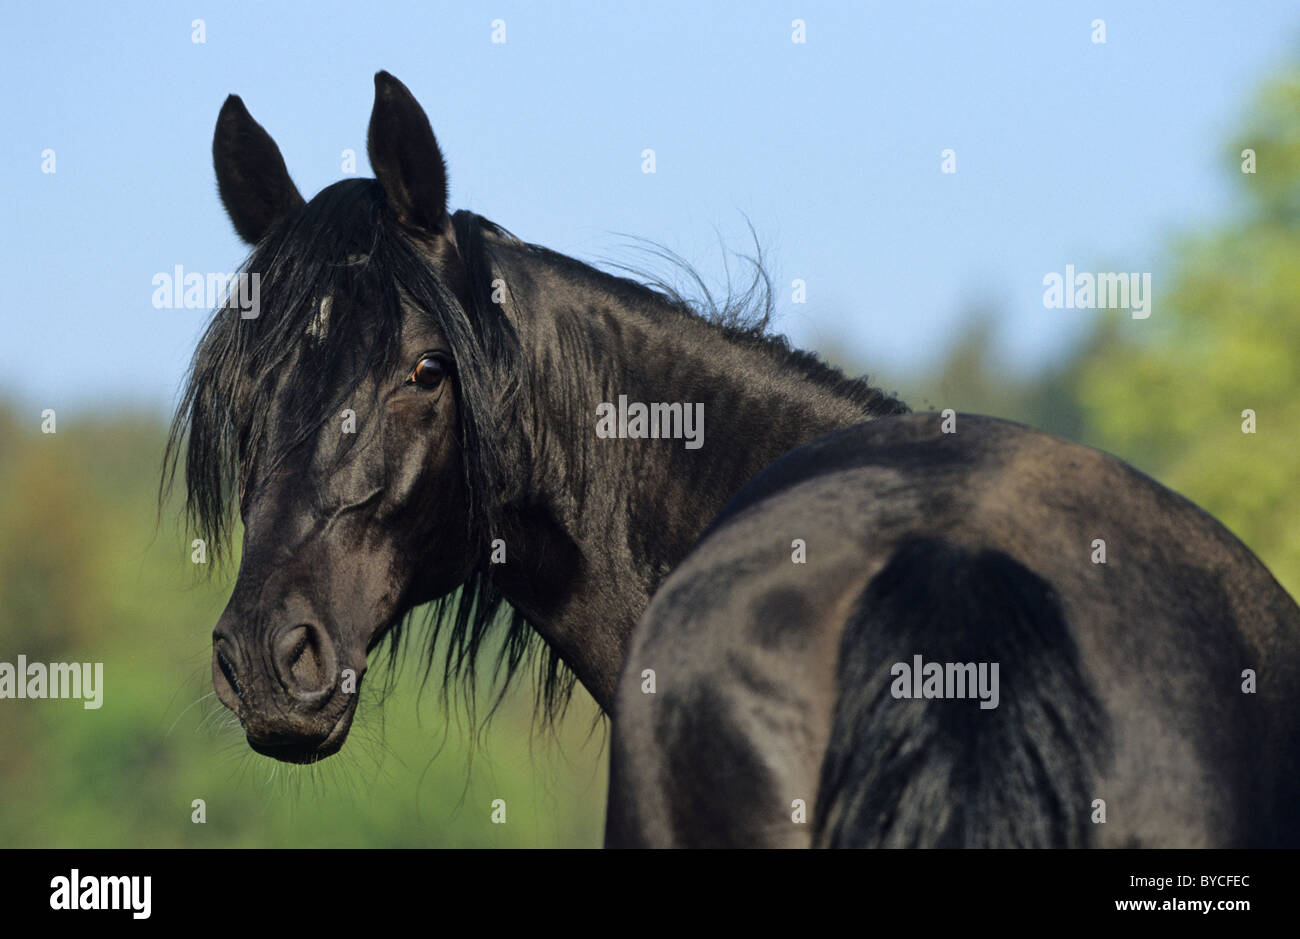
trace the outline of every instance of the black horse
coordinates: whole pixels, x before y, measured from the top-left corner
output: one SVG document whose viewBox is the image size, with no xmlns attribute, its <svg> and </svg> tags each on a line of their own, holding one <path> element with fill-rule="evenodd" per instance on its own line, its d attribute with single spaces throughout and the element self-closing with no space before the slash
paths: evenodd
<svg viewBox="0 0 1300 939">
<path fill-rule="evenodd" d="M 272 140 L 232 95 L 219 115 L 213 153 L 221 197 L 239 234 L 255 247 L 242 273 L 259 278 L 260 309 L 222 308 L 201 341 L 171 434 L 167 480 L 183 455 L 190 517 L 217 546 L 229 537 L 236 500 L 245 531 L 237 584 L 214 632 L 214 685 L 258 752 L 295 763 L 321 760 L 344 745 L 370 650 L 418 605 L 437 600 L 434 628 L 448 633 L 444 684 L 472 688 L 476 657 L 497 622 L 507 679 L 537 651 L 541 706 L 560 711 L 576 678 L 613 719 L 608 845 L 1202 846 L 1292 844 L 1300 840 L 1300 611 L 1260 562 L 1213 518 L 1113 457 L 1006 421 L 960 414 L 912 414 L 896 399 L 767 334 L 766 305 L 698 310 L 673 293 L 614 276 L 532 244 L 465 210 L 448 215 L 446 167 L 425 114 L 400 81 L 379 72 L 367 148 L 377 179 L 339 181 L 305 203 Z"/>
</svg>

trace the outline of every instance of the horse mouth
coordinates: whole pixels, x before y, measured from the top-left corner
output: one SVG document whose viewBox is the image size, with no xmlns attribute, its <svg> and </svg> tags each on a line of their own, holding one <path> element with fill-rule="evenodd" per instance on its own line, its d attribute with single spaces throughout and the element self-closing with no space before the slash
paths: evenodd
<svg viewBox="0 0 1300 939">
<path fill-rule="evenodd" d="M 246 740 L 250 748 L 260 754 L 283 762 L 302 765 L 316 763 L 338 752 L 342 747 L 347 738 L 355 709 L 351 706 L 345 710 L 327 736 L 322 739 L 287 734 L 253 735 L 246 732 Z"/>
</svg>

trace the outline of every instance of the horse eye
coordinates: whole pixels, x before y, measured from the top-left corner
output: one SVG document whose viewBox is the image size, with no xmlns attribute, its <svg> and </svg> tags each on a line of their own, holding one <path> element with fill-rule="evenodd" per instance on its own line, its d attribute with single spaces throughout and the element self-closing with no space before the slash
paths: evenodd
<svg viewBox="0 0 1300 939">
<path fill-rule="evenodd" d="M 407 381 L 429 388 L 436 387 L 444 378 L 447 370 L 444 361 L 440 358 L 432 356 L 425 356 L 419 360 Z"/>
</svg>

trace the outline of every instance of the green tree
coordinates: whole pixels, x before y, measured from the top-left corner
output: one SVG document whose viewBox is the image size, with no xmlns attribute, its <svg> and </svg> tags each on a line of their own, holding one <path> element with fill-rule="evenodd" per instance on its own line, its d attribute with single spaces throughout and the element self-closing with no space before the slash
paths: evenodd
<svg viewBox="0 0 1300 939">
<path fill-rule="evenodd" d="M 1238 180 L 1242 207 L 1237 217 L 1214 231 L 1182 239 L 1173 248 L 1173 267 L 1166 285 L 1156 284 L 1152 316 L 1135 321 L 1123 313 L 1109 314 L 1098 322 L 1106 334 L 1077 364 L 1073 389 L 1084 415 L 1083 439 L 1130 461 L 1214 514 L 1258 554 L 1293 595 L 1300 592 L 1300 453 L 1300 289 L 1300 65 L 1263 88 L 1226 153 L 1225 167 Z M 1243 433 L 1243 411 L 1254 411 L 1257 433 Z M 1255 173 L 1244 172 L 1245 150 L 1254 151 Z"/>
</svg>

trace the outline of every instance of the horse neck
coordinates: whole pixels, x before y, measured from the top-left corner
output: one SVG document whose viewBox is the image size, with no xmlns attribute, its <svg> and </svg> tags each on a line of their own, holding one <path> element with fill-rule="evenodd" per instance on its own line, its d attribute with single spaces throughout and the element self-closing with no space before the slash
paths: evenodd
<svg viewBox="0 0 1300 939">
<path fill-rule="evenodd" d="M 520 427 L 531 469 L 520 500 L 509 511 L 517 563 L 494 566 L 492 576 L 503 593 L 562 658 L 605 711 L 610 713 L 627 641 L 654 592 L 728 500 L 761 469 L 802 442 L 898 408 L 893 400 L 831 375 L 809 357 L 736 335 L 678 308 L 658 294 L 566 259 L 516 245 L 499 248 L 529 373 Z M 628 406 L 674 403 L 704 414 L 702 444 L 689 449 L 684 438 L 601 437 L 597 431 L 598 407 L 614 408 L 617 429 L 620 395 Z"/>
</svg>

